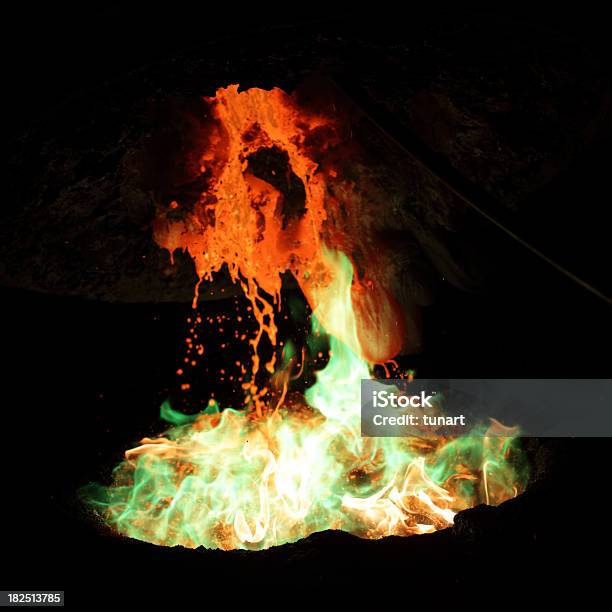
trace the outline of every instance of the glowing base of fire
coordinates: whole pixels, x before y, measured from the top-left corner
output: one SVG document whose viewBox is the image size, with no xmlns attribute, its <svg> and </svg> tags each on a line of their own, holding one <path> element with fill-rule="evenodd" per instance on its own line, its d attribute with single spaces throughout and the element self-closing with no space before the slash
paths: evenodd
<svg viewBox="0 0 612 612">
<path fill-rule="evenodd" d="M 163 404 L 161 417 L 175 425 L 161 438 L 142 440 L 141 446 L 125 452 L 125 461 L 115 469 L 113 486 L 90 485 L 83 490 L 84 499 L 119 533 L 160 545 L 230 549 L 260 549 L 298 540 L 318 531 L 337 528 L 365 538 L 427 533 L 451 525 L 456 512 L 482 502 L 497 504 L 516 495 L 525 483 L 524 475 L 516 467 L 522 460 L 510 437 L 503 437 L 505 430 L 489 437 L 482 431 L 450 440 L 439 436 L 415 438 L 363 438 L 360 431 L 360 381 L 371 376 L 369 364 L 351 348 L 359 345 L 351 302 L 352 265 L 342 254 L 326 254 L 336 272 L 325 299 L 326 320 L 334 321 L 343 338 L 353 338 L 348 344 L 330 336 L 330 360 L 300 403 L 284 404 L 274 409 L 250 411 L 222 410 L 212 401 L 204 413 L 193 418 L 173 411 L 168 404 Z M 313 315 L 313 326 L 320 331 L 317 317 Z"/>
<path fill-rule="evenodd" d="M 202 414 L 185 423 L 190 418 L 173 411 L 167 404 L 162 407 L 162 417 L 176 424 L 161 438 L 143 440 L 141 446 L 126 452 L 126 459 L 114 471 L 114 484 L 107 488 L 91 485 L 84 490 L 85 498 L 118 533 L 160 545 L 230 549 L 260 549 L 298 540 L 318 531 L 337 528 L 365 538 L 428 533 L 451 525 L 456 512 L 482 502 L 497 504 L 517 494 L 523 482 L 509 459 L 519 457 L 511 438 L 477 435 L 450 440 L 439 437 L 423 438 L 361 438 L 358 413 L 338 411 L 338 406 L 354 405 L 360 391 L 355 378 L 362 375 L 359 359 L 347 360 L 349 349 L 336 343 L 335 350 L 345 372 L 322 371 L 337 382 L 336 397 L 319 384 L 307 391 L 307 401 L 320 407 L 317 411 L 304 404 L 272 412 L 263 417 L 229 409 L 220 412 L 214 403 Z M 323 414 L 335 410 L 335 419 Z M 351 378 L 354 384 L 342 385 Z"/>
</svg>

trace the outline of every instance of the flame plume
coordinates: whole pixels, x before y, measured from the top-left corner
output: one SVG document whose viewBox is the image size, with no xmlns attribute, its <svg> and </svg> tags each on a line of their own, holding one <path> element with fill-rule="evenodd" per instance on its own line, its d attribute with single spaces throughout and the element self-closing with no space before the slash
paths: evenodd
<svg viewBox="0 0 612 612">
<path fill-rule="evenodd" d="M 111 486 L 90 485 L 83 490 L 84 499 L 119 533 L 160 545 L 230 549 L 259 549 L 294 541 L 319 530 L 340 529 L 367 538 L 425 533 L 450 526 L 457 511 L 482 502 L 497 504 L 516 495 L 524 485 L 524 474 L 514 466 L 520 458 L 510 430 L 491 438 L 479 432 L 459 438 L 363 438 L 360 434 L 360 380 L 372 376 L 372 364 L 394 357 L 401 345 L 401 329 L 396 306 L 384 284 L 366 271 L 357 277 L 355 263 L 343 252 L 352 253 L 351 225 L 331 191 L 349 193 L 333 162 L 333 149 L 342 145 L 342 131 L 337 122 L 323 113 L 306 110 L 280 89 L 238 91 L 238 86 L 229 86 L 210 99 L 211 119 L 209 139 L 200 161 L 209 186 L 193 209 L 179 219 L 161 213 L 154 230 L 157 242 L 171 252 L 178 248 L 189 251 L 201 281 L 207 282 L 225 265 L 233 281 L 240 284 L 259 324 L 257 334 L 249 340 L 252 348 L 251 379 L 244 383 L 247 410 L 221 409 L 214 400 L 202 414 L 190 418 L 165 404 L 161 416 L 173 425 L 161 438 L 144 438 L 139 446 L 126 452 L 124 461 L 115 469 Z M 281 273 L 292 272 L 313 311 L 313 331 L 330 335 L 330 361 L 300 400 L 286 393 L 292 374 L 275 368 L 274 358 L 263 367 L 283 393 L 273 402 L 266 386 L 259 388 L 254 381 L 260 372 L 259 342 L 265 334 L 274 346 L 278 337 L 274 317 L 281 305 Z M 249 155 L 272 146 L 287 152 L 290 169 L 304 183 L 305 207 L 300 215 L 284 218 L 282 194 L 273 186 L 249 172 Z M 380 255 L 368 241 L 361 248 L 371 266 L 378 265 Z"/>
</svg>

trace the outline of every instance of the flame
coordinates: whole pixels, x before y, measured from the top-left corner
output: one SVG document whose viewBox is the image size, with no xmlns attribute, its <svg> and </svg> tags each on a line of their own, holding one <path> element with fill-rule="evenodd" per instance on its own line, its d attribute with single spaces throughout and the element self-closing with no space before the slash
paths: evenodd
<svg viewBox="0 0 612 612">
<path fill-rule="evenodd" d="M 280 304 L 281 275 L 288 270 L 293 274 L 313 310 L 319 307 L 321 288 L 333 280 L 333 273 L 323 255 L 322 248 L 325 242 L 351 254 L 360 242 L 361 257 L 372 271 L 355 281 L 351 290 L 354 308 L 362 314 L 357 333 L 368 340 L 362 343 L 337 334 L 336 321 L 331 321 L 321 312 L 323 326 L 370 362 L 384 362 L 400 351 L 404 329 L 397 305 L 382 281 L 375 280 L 373 270 L 386 268 L 379 262 L 381 245 L 359 239 L 360 230 L 353 225 L 344 206 L 332 193 L 342 192 L 347 203 L 358 191 L 352 182 L 338 178 L 338 151 L 343 145 L 347 129 L 339 119 L 305 107 L 277 87 L 270 91 L 254 88 L 239 92 L 238 84 L 217 90 L 215 97 L 206 99 L 210 107 L 209 137 L 201 161 L 208 187 L 191 213 L 180 219 L 174 218 L 173 209 L 162 211 L 155 224 L 154 236 L 159 245 L 171 252 L 181 248 L 193 256 L 199 280 L 212 280 L 213 274 L 226 265 L 233 281 L 240 283 L 259 323 L 259 333 L 251 342 L 254 354 L 252 373 L 257 374 L 260 365 L 257 350 L 261 336 L 265 333 L 275 345 L 277 330 L 273 320 L 273 307 Z M 249 169 L 249 157 L 259 151 L 274 148 L 286 153 L 290 169 L 303 184 L 305 197 L 302 215 L 282 215 L 282 195 L 275 187 L 254 175 Z M 267 363 L 265 368 L 272 373 L 274 363 Z"/>
<path fill-rule="evenodd" d="M 325 152 L 342 141 L 337 124 L 327 116 L 299 108 L 294 99 L 278 89 L 238 91 L 238 86 L 229 86 L 209 100 L 214 120 L 200 166 L 210 174 L 209 187 L 191 213 L 177 220 L 163 214 L 155 227 L 155 239 L 171 252 L 180 247 L 192 255 L 200 281 L 209 281 L 224 265 L 243 290 L 260 325 L 253 339 L 251 377 L 244 385 L 249 410 L 220 409 L 215 400 L 198 416 L 183 415 L 164 403 L 160 415 L 173 426 L 159 438 L 144 438 L 114 470 L 112 486 L 87 485 L 82 496 L 119 533 L 160 545 L 230 549 L 259 549 L 294 541 L 320 530 L 341 529 L 365 538 L 426 533 L 449 526 L 458 511 L 481 502 L 497 504 L 518 494 L 525 484 L 519 453 L 513 443 L 516 432 L 496 423 L 491 426 L 504 436 L 489 437 L 480 432 L 459 438 L 363 438 L 360 434 L 360 380 L 372 376 L 373 355 L 390 358 L 397 351 L 393 304 L 382 284 L 355 275 L 355 265 L 340 249 L 327 246 L 348 244 L 342 227 L 331 230 L 327 223 L 338 214 L 328 196 L 329 180 L 339 173 L 325 169 Z M 279 368 L 273 359 L 264 364 L 271 383 L 258 388 L 255 381 L 260 371 L 259 343 L 264 333 L 274 345 L 278 336 L 273 314 L 281 307 L 281 273 L 292 272 L 312 308 L 312 332 L 329 334 L 330 360 L 301 399 L 287 393 L 297 361 L 288 349 Z M 292 171 L 303 181 L 306 197 L 304 213 L 284 223 L 280 209 L 283 197 L 274 187 L 249 173 L 247 155 L 272 145 L 286 151 Z M 377 326 L 383 338 L 374 349 L 364 345 L 372 340 Z M 277 388 L 274 401 L 268 388 Z"/>
</svg>

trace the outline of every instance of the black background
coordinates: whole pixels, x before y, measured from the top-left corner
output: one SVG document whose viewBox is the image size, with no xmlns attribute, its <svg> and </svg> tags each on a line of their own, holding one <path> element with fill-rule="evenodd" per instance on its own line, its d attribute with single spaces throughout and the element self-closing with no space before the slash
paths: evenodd
<svg viewBox="0 0 612 612">
<path fill-rule="evenodd" d="M 205 558 L 192 551 L 173 552 L 138 543 L 128 548 L 83 517 L 73 493 L 86 482 L 103 479 L 124 450 L 144 435 L 160 432 L 159 404 L 176 388 L 175 370 L 181 353 L 189 304 L 149 305 L 106 304 L 5 288 L 0 291 L 2 307 L 2 512 L 2 589 L 65 589 L 68 605 L 94 590 L 108 593 L 95 598 L 110 605 L 118 598 L 144 602 L 180 593 L 204 606 L 205 593 L 227 579 L 237 583 L 249 581 L 238 560 L 230 563 L 214 555 Z M 375 13 L 320 10 L 311 5 L 297 17 L 288 7 L 240 11 L 173 5 L 165 7 L 91 3 L 70 7 L 26 7 L 4 11 L 5 50 L 5 130 L 17 135 L 32 122 L 46 119 L 62 101 L 186 46 L 197 46 L 199 39 L 236 37 L 259 28 L 267 34 L 297 22 L 305 29 L 370 27 L 377 37 L 398 20 L 393 8 Z M 405 361 L 427 376 L 518 377 L 600 377 L 609 375 L 610 307 L 476 219 L 472 230 L 485 238 L 497 255 L 497 273 L 486 294 L 465 294 L 449 287 L 424 317 L 426 352 Z M 571 546 L 577 542 L 569 534 L 602 522 L 596 510 L 579 509 L 588 466 L 593 465 L 592 448 L 583 444 L 578 466 L 567 476 L 567 505 L 552 521 L 570 568 L 580 563 Z M 605 52 L 608 36 L 604 19 L 594 11 L 557 8 L 553 11 L 513 10 L 512 18 L 562 30 Z M 577 215 L 572 196 L 560 200 L 550 236 L 540 235 L 539 247 L 570 245 L 571 230 L 578 223 L 582 238 L 591 230 L 601 241 L 609 235 L 604 211 L 594 206 Z M 566 180 L 566 192 L 610 202 L 608 150 L 601 145 L 589 153 Z M 456 586 L 452 577 L 457 573 L 465 590 L 479 589 L 476 577 L 487 559 L 448 558 L 450 552 L 442 550 L 441 580 Z M 591 278 L 605 279 L 610 263 L 603 249 L 591 248 L 587 257 L 578 253 L 567 263 L 590 272 Z M 535 567 L 508 545 L 514 574 L 507 580 L 528 583 Z M 410 28 L 418 27 L 419 21 L 439 18 L 435 11 L 410 13 Z M 296 576 L 296 582 L 329 581 L 320 568 L 310 575 Z M 560 553 L 549 533 L 549 551 L 537 563 L 544 565 Z M 598 441 L 595 457 L 610 443 Z M 455 572 L 448 569 L 452 563 L 463 568 Z M 456 19 L 473 14 L 457 11 Z"/>
</svg>

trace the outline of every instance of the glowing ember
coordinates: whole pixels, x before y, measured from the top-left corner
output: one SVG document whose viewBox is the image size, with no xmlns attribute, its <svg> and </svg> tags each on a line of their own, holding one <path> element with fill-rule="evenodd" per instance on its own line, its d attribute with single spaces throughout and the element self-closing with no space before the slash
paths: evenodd
<svg viewBox="0 0 612 612">
<path fill-rule="evenodd" d="M 88 485 L 82 494 L 119 533 L 158 544 L 229 549 L 262 548 L 297 540 L 317 531 L 337 528 L 367 538 L 424 533 L 451 525 L 456 512 L 481 502 L 496 504 L 518 494 L 525 481 L 514 466 L 522 463 L 509 429 L 504 437 L 475 435 L 450 440 L 437 436 L 422 438 L 362 438 L 360 434 L 360 379 L 371 377 L 371 364 L 391 358 L 400 350 L 402 329 L 394 301 L 382 282 L 365 273 L 356 279 L 354 263 L 340 251 L 350 248 L 350 224 L 341 224 L 338 200 L 330 197 L 330 180 L 339 178 L 325 153 L 342 141 L 338 126 L 329 117 L 305 110 L 282 91 L 252 89 L 239 93 L 237 85 L 219 90 L 210 103 L 212 118 L 209 143 L 202 157 L 202 171 L 210 174 L 209 186 L 194 209 L 179 220 L 158 219 L 155 239 L 167 249 L 186 248 L 194 259 L 199 278 L 207 281 L 226 264 L 233 280 L 241 285 L 259 324 L 257 334 L 250 341 L 253 351 L 251 379 L 244 383 L 247 410 L 220 409 L 212 399 L 206 411 L 194 417 L 175 412 L 167 403 L 162 406 L 162 418 L 174 425 L 160 438 L 144 439 L 138 447 L 127 451 L 110 487 Z M 277 333 L 274 316 L 280 305 L 281 275 L 288 270 L 295 276 L 313 310 L 313 327 L 330 335 L 330 360 L 301 400 L 287 394 L 295 360 L 289 353 L 279 368 L 273 359 L 264 364 L 271 380 L 259 389 L 255 381 L 260 371 L 259 344 L 264 333 L 275 346 Z M 281 192 L 248 172 L 248 155 L 273 146 L 287 153 L 291 169 L 304 183 L 306 200 L 301 216 L 283 218 Z M 363 248 L 375 265 L 379 260 L 373 245 Z M 281 390 L 274 398 L 267 386 Z"/>
</svg>

